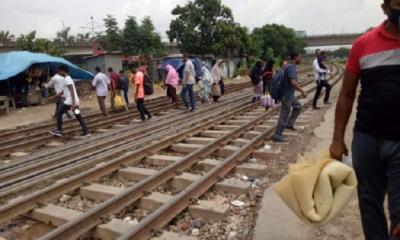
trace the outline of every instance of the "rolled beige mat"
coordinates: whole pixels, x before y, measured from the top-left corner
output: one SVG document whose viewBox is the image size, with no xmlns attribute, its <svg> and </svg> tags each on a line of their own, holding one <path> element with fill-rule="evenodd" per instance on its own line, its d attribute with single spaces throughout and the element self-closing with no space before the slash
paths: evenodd
<svg viewBox="0 0 400 240">
<path fill-rule="evenodd" d="M 309 224 L 316 226 L 322 225 L 327 223 L 335 217 L 347 204 L 352 197 L 357 187 L 357 180 L 353 169 L 341 162 L 331 159 L 328 149 L 317 154 L 301 156 L 299 158 L 298 163 L 289 166 L 289 173 L 277 186 L 275 190 L 288 207 L 303 221 Z"/>
</svg>

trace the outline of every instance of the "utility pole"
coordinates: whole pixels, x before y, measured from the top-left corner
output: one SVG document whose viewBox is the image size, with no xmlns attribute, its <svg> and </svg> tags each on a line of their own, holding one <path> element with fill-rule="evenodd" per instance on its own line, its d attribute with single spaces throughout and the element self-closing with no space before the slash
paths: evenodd
<svg viewBox="0 0 400 240">
<path fill-rule="evenodd" d="M 92 38 L 96 37 L 94 35 L 94 19 L 92 15 L 91 17 L 91 23 L 92 29 L 91 27 L 92 34 Z"/>
</svg>

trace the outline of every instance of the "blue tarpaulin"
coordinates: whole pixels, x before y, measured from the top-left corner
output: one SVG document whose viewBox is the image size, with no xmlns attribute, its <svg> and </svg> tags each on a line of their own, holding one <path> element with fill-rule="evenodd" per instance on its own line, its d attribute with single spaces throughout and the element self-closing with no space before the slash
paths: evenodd
<svg viewBox="0 0 400 240">
<path fill-rule="evenodd" d="M 70 75 L 72 79 L 86 80 L 90 80 L 94 78 L 93 74 L 89 72 L 82 69 L 68 61 L 63 58 L 58 57 L 54 57 L 46 54 L 40 53 L 33 53 L 25 51 L 15 51 L 10 53 L 0 54 L 0 81 L 6 80 L 19 74 L 25 71 L 34 64 L 44 64 L 49 67 L 53 69 L 57 69 L 60 65 L 64 64 L 68 66 Z"/>
<path fill-rule="evenodd" d="M 175 68 L 178 72 L 181 79 L 183 78 L 183 72 L 185 64 L 184 63 L 182 57 L 165 57 L 161 62 L 162 67 L 165 69 L 166 67 L 166 65 L 170 65 Z M 196 73 L 196 77 L 200 77 L 201 75 L 201 69 L 202 63 L 200 59 L 198 58 L 191 58 L 192 63 L 193 62 L 195 69 Z"/>
</svg>

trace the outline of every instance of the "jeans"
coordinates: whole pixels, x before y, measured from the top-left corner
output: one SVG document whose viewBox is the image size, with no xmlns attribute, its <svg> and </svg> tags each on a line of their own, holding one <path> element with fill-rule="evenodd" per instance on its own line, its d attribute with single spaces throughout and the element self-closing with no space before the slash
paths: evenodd
<svg viewBox="0 0 400 240">
<path fill-rule="evenodd" d="M 301 112 L 302 105 L 301 104 L 296 98 L 294 95 L 288 96 L 290 95 L 285 95 L 282 97 L 281 104 L 281 111 L 279 117 L 275 135 L 277 137 L 282 137 L 284 131 L 286 127 L 293 127 L 297 119 Z"/>
<path fill-rule="evenodd" d="M 354 168 L 358 179 L 358 190 L 359 204 L 363 228 L 366 240 L 388 240 L 390 234 L 384 210 L 384 205 L 385 195 L 388 194 L 389 207 L 391 226 L 391 232 L 400 222 L 400 141 L 390 141 L 374 137 L 370 135 L 355 131 L 352 145 L 353 161 Z"/>
<path fill-rule="evenodd" d="M 186 84 L 188 85 L 184 85 L 183 87 L 180 95 L 184 103 L 186 108 L 189 108 L 189 103 L 187 99 L 187 95 L 188 95 L 190 102 L 190 106 L 192 110 L 195 110 L 195 98 L 193 88 L 193 84 Z"/>
<path fill-rule="evenodd" d="M 317 84 L 316 93 L 313 102 L 313 106 L 316 107 L 317 105 L 318 100 L 321 94 L 323 87 L 327 88 L 326 89 L 326 92 L 324 100 L 325 103 L 329 102 L 330 95 L 331 89 L 332 88 L 330 84 L 325 80 L 321 80 L 317 82 Z"/>
<path fill-rule="evenodd" d="M 123 92 L 126 105 L 126 107 L 129 107 L 129 99 L 128 94 L 129 90 L 127 89 L 121 91 L 123 91 Z"/>
<path fill-rule="evenodd" d="M 57 130 L 61 131 L 62 133 L 62 126 L 63 120 L 62 116 L 68 112 L 71 108 L 71 106 L 70 105 L 62 104 L 58 110 L 56 115 L 57 121 Z M 76 119 L 80 124 L 82 131 L 83 135 L 84 134 L 88 133 L 88 130 L 84 120 L 83 119 L 81 115 L 82 114 L 75 114 L 74 112 L 74 115 Z M 78 106 L 77 109 L 79 109 Z"/>
<path fill-rule="evenodd" d="M 150 113 L 147 109 L 144 104 L 144 99 L 136 99 L 137 108 L 140 114 L 142 120 L 144 121 L 145 119 L 145 115 L 146 115 L 150 118 L 151 118 L 151 114 Z"/>
</svg>

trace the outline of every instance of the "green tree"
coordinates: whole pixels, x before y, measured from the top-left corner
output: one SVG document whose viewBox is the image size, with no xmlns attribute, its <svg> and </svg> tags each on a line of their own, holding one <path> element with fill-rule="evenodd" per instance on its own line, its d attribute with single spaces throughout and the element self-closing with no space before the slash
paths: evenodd
<svg viewBox="0 0 400 240">
<path fill-rule="evenodd" d="M 105 41 L 103 42 L 105 50 L 110 51 L 108 52 L 117 51 L 121 49 L 122 39 L 118 25 L 118 23 L 115 17 L 111 15 L 106 15 L 108 16 L 104 19 L 103 19 L 105 24 L 106 30 L 106 35 L 100 38 Z"/>
<path fill-rule="evenodd" d="M 122 33 L 123 43 L 121 47 L 122 50 L 125 55 L 147 55 L 154 54 L 158 56 L 162 55 L 165 51 L 165 47 L 161 40 L 161 36 L 155 31 L 154 25 L 150 17 L 146 17 L 142 20 L 140 26 L 134 17 L 128 17 L 125 23 L 125 26 Z"/>
<path fill-rule="evenodd" d="M 176 40 L 181 51 L 204 55 L 209 53 L 213 50 L 225 52 L 237 40 L 231 34 L 234 27 L 234 21 L 231 9 L 221 4 L 221 0 L 192 0 L 183 7 L 179 5 L 172 10 L 172 14 L 177 17 L 170 24 L 170 30 L 166 32 L 171 42 L 172 41 Z M 230 33 L 229 39 L 224 42 L 221 42 L 222 36 L 221 35 L 225 33 Z"/>
<path fill-rule="evenodd" d="M 55 56 L 60 56 L 65 53 L 65 49 L 61 48 L 50 41 L 46 39 L 36 39 L 36 31 L 32 31 L 26 35 L 21 35 L 21 36 L 17 38 L 16 44 L 18 49 L 28 51 L 42 53 L 46 53 Z"/>
<path fill-rule="evenodd" d="M 57 32 L 57 38 L 61 39 L 62 42 L 66 44 L 72 43 L 75 39 L 75 37 L 70 35 L 71 28 L 69 27 L 65 27 L 67 28 L 63 28 L 61 31 Z"/>
<path fill-rule="evenodd" d="M 90 33 L 84 33 L 82 34 L 78 34 L 76 38 L 78 40 L 83 41 L 90 40 L 91 36 L 90 38 Z"/>
<path fill-rule="evenodd" d="M 153 23 L 150 17 L 149 18 L 148 16 L 143 19 L 139 28 L 139 33 L 138 46 L 140 50 L 140 53 L 145 54 L 149 54 L 154 53 L 155 55 L 159 55 L 163 53 L 165 51 L 165 47 L 161 40 L 161 36 L 155 31 L 155 28 Z"/>
<path fill-rule="evenodd" d="M 14 38 L 14 34 L 13 36 L 9 31 L 5 31 L 4 30 L 0 31 L 0 43 L 5 43 L 10 41 Z"/>
<path fill-rule="evenodd" d="M 282 25 L 272 24 L 267 24 L 262 27 L 254 29 L 252 35 L 253 43 L 254 41 L 256 51 L 263 57 L 269 59 L 283 59 L 287 57 L 291 52 L 297 52 L 304 53 L 305 51 L 304 49 L 306 45 L 304 41 L 296 35 L 295 31 Z"/>
<path fill-rule="evenodd" d="M 33 51 L 34 49 L 34 44 L 36 36 L 36 31 L 33 31 L 25 35 L 19 35 L 21 36 L 17 38 L 16 43 L 17 48 L 21 49 L 22 50 Z"/>
<path fill-rule="evenodd" d="M 333 57 L 341 58 L 345 58 L 348 57 L 348 56 L 350 52 L 350 50 L 351 49 L 342 47 L 333 51 L 329 51 L 329 55 Z"/>
<path fill-rule="evenodd" d="M 122 50 L 125 55 L 130 56 L 137 55 L 139 52 L 139 44 L 138 46 L 139 38 L 139 26 L 137 22 L 135 17 L 129 16 L 125 22 L 125 26 L 123 30 L 123 43 Z"/>
</svg>

